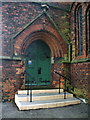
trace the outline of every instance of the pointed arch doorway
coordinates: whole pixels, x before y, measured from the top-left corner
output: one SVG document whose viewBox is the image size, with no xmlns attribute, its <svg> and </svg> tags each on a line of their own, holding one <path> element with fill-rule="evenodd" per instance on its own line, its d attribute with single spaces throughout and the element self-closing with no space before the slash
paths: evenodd
<svg viewBox="0 0 90 120">
<path fill-rule="evenodd" d="M 50 69 L 51 63 L 51 53 L 50 49 L 46 43 L 41 40 L 37 40 L 33 42 L 32 42 L 26 50 L 25 55 L 26 53 L 26 79 L 25 84 L 26 86 L 30 84 L 35 85 L 50 85 L 50 71 L 51 67 Z"/>
</svg>

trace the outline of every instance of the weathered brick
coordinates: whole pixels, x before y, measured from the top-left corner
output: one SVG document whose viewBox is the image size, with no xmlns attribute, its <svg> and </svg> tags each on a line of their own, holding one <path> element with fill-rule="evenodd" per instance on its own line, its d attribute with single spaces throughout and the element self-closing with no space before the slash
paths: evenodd
<svg viewBox="0 0 90 120">
<path fill-rule="evenodd" d="M 7 3 L 3 2 L 2 5 L 2 55 L 5 56 L 10 56 L 12 51 L 11 50 L 11 41 L 13 41 L 14 48 L 14 52 L 16 52 L 22 54 L 26 51 L 25 50 L 28 46 L 32 42 L 37 39 L 42 39 L 47 43 L 51 50 L 52 56 L 53 57 L 67 57 L 68 53 L 68 46 L 63 37 L 58 34 L 57 30 L 53 26 L 48 18 L 44 15 L 37 20 L 30 26 L 23 31 L 16 39 L 12 39 L 19 31 L 37 16 L 42 12 L 41 6 L 39 4 L 28 2 L 22 2 L 16 3 L 18 2 L 13 2 Z M 21 61 L 11 60 L 3 60 L 2 65 L 0 67 L 2 70 L 2 83 L 3 89 L 2 87 L 3 93 L 3 99 L 13 99 L 15 94 L 20 89 L 24 89 L 25 87 L 25 63 Z M 51 7 L 47 10 L 53 20 L 64 35 L 64 37 L 65 35 L 67 40 L 72 40 L 72 60 L 76 60 L 84 58 L 90 58 L 90 54 L 86 55 L 86 37 L 85 22 L 84 20 L 83 27 L 83 55 L 81 56 L 76 56 L 75 35 L 75 26 L 74 22 L 75 22 L 74 18 L 75 8 L 78 4 L 76 2 L 73 6 L 70 14 L 67 14 L 67 12 L 57 9 Z M 53 73 L 54 69 L 61 73 L 69 77 L 71 77 L 71 80 L 74 86 L 78 88 L 87 90 L 88 86 L 88 82 L 90 74 L 89 68 L 90 62 L 84 63 L 67 64 L 57 63 L 55 60 L 55 63 L 51 65 L 51 81 L 52 86 L 58 87 L 59 83 L 59 79 L 63 82 L 63 78 Z M 69 9 L 71 3 L 50 3 L 57 6 L 61 8 Z M 81 3 L 83 6 L 83 19 L 85 19 L 85 13 L 86 9 L 90 3 Z M 71 29 L 71 33 L 69 36 L 69 29 Z M 63 85 L 63 83 L 61 83 L 61 88 Z M 43 32 L 44 29 L 47 32 Z M 41 33 L 39 32 L 42 31 Z M 37 32 L 36 34 L 34 33 Z"/>
</svg>

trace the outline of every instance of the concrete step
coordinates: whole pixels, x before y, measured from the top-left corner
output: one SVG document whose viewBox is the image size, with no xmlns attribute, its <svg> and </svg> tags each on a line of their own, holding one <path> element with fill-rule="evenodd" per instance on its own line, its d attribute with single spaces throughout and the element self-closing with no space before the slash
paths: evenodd
<svg viewBox="0 0 90 120">
<path fill-rule="evenodd" d="M 59 89 L 45 89 L 41 90 L 32 90 L 32 94 L 36 94 L 45 93 L 55 93 L 59 92 Z M 27 94 L 27 90 L 18 90 L 18 94 Z M 60 92 L 63 92 L 63 89 L 60 89 Z M 30 94 L 30 89 L 29 92 Z"/>
<path fill-rule="evenodd" d="M 53 93 L 44 93 L 32 94 L 32 100 L 35 101 L 47 100 L 60 99 L 64 99 L 64 93 L 63 92 L 59 94 L 60 93 L 56 93 L 52 92 Z M 30 95 L 22 94 L 15 94 L 15 100 L 20 101 L 30 101 Z M 67 92 L 66 94 L 66 98 L 73 98 L 73 94 L 71 94 Z"/>
<path fill-rule="evenodd" d="M 51 108 L 65 106 L 77 104 L 81 103 L 79 102 L 81 101 L 75 98 L 68 98 L 66 99 L 62 99 L 52 100 L 38 101 L 29 102 L 19 101 L 15 100 L 16 105 L 18 106 L 19 110 L 27 110 L 34 109 L 47 108 Z"/>
</svg>

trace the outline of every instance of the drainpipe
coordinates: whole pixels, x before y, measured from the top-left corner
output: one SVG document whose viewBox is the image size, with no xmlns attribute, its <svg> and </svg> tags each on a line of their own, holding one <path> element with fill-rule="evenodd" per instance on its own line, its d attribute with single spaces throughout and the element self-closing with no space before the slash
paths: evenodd
<svg viewBox="0 0 90 120">
<path fill-rule="evenodd" d="M 72 60 L 71 55 L 72 44 L 71 43 L 67 44 L 69 45 L 68 52 L 68 58 L 69 62 L 71 62 L 71 58 Z"/>
</svg>

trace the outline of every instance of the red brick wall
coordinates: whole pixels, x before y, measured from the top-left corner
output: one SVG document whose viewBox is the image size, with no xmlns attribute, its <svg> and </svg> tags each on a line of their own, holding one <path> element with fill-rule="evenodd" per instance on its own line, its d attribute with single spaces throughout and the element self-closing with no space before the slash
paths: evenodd
<svg viewBox="0 0 90 120">
<path fill-rule="evenodd" d="M 78 55 L 77 53 L 78 49 L 77 50 L 77 45 L 75 45 L 76 42 L 78 38 L 77 36 L 79 35 L 76 33 L 75 34 L 75 28 L 78 23 L 76 21 L 76 25 L 75 22 L 75 12 L 76 8 L 79 3 L 76 2 L 72 8 L 71 15 L 71 23 L 72 23 L 70 27 L 71 29 L 71 33 L 72 47 L 72 60 L 75 60 L 85 58 L 90 58 L 90 54 L 87 54 L 87 50 L 86 43 L 87 45 L 86 40 L 86 11 L 88 7 L 90 4 L 90 2 L 85 2 L 87 3 L 81 2 L 80 4 L 82 7 L 82 22 L 83 20 L 82 25 L 82 33 L 83 47 L 83 51 L 82 55 Z M 79 29 L 77 28 L 76 28 L 77 31 Z"/>
<path fill-rule="evenodd" d="M 31 21 L 38 15 L 42 12 L 41 6 L 39 4 L 23 2 L 15 3 L 16 2 L 7 3 L 3 2 L 5 3 L 2 3 L 2 41 L 2 46 L 3 52 L 2 50 L 2 55 L 9 56 L 11 55 L 11 45 L 12 37 L 18 32 L 26 25 Z M 16 93 L 18 89 L 21 89 L 24 81 L 25 75 L 23 72 L 24 70 L 25 65 L 24 64 L 23 66 L 21 61 L 7 60 L 3 60 L 2 69 L 2 73 L 3 89 L 2 87 L 3 93 L 3 99 L 8 100 L 8 99 L 12 99 L 14 98 L 14 94 Z M 75 86 L 76 87 L 81 89 L 85 89 L 87 90 L 88 81 L 90 77 L 90 69 L 89 71 L 90 66 L 90 62 L 86 62 L 88 63 L 78 63 L 74 64 L 74 63 L 70 65 L 71 64 L 65 64 L 57 63 L 52 65 L 51 75 L 52 83 L 53 86 L 57 86 L 59 77 L 58 75 L 54 75 L 53 72 L 54 69 L 59 70 L 57 71 L 62 72 L 61 69 L 63 68 L 67 68 L 71 74 L 71 78 L 72 82 Z M 48 11 L 48 12 L 59 28 L 67 37 L 67 39 L 69 38 L 67 28 L 69 31 L 69 27 L 70 27 L 68 22 L 67 13 L 63 11 L 55 9 L 50 7 L 50 8 Z M 72 32 L 71 36 L 72 40 L 72 59 L 75 60 L 79 59 L 79 58 L 75 56 L 75 39 L 74 28 L 74 24 L 72 24 Z M 43 21 L 50 27 L 51 27 L 51 24 L 49 23 L 49 19 L 48 21 L 45 16 L 44 16 L 34 23 L 34 25 L 39 24 Z M 83 36 L 84 42 L 83 40 L 84 51 L 84 55 L 79 57 L 82 58 L 87 58 L 90 56 L 86 56 L 85 52 L 86 48 L 85 46 L 86 44 L 84 37 L 85 39 L 85 31 L 83 31 Z M 69 5 L 62 3 L 58 4 L 58 3 L 54 3 L 63 9 L 65 6 L 65 10 L 68 6 Z M 76 7 L 73 7 L 72 11 L 71 18 L 74 18 L 74 8 Z M 67 52 L 66 48 L 62 50 L 64 51 L 62 52 Z M 84 4 L 85 9 L 86 9 L 87 5 L 83 3 L 81 4 Z M 85 14 L 85 10 L 83 9 L 83 15 Z M 71 23 L 73 23 L 75 21 L 72 19 Z M 85 23 L 83 23 L 84 28 L 85 27 Z M 62 44 L 64 44 L 63 42 Z M 69 72 L 68 74 L 70 74 Z"/>
<path fill-rule="evenodd" d="M 56 64 L 52 64 L 52 73 L 51 71 L 52 74 L 51 75 L 52 79 L 51 77 L 52 81 L 52 85 L 56 87 L 58 87 L 59 83 L 59 80 L 63 80 L 63 78 L 59 76 L 59 75 L 54 73 L 54 70 L 56 70 L 61 73 L 62 73 L 63 64 L 59 63 L 54 63 Z"/>
<path fill-rule="evenodd" d="M 2 40 L 3 38 L 2 45 L 2 54 L 7 56 L 11 54 L 11 50 L 10 49 L 11 45 L 10 43 L 12 40 L 13 36 L 21 30 L 22 30 L 24 26 L 25 26 L 30 22 L 37 16 L 42 12 L 42 9 L 40 4 L 29 2 L 3 2 L 2 5 Z M 68 25 L 68 21 L 67 16 L 66 18 L 67 13 L 60 10 L 55 9 L 50 7 L 48 11 L 48 12 L 57 25 L 61 30 L 62 27 L 62 32 L 66 32 L 65 33 L 67 37 L 68 35 L 65 30 L 66 27 L 66 30 L 69 26 Z M 39 20 L 34 23 L 35 24 L 39 24 L 43 21 L 45 21 L 46 25 L 47 25 L 51 26 L 50 21 L 46 19 L 46 18 L 44 15 L 43 17 L 39 19 Z M 60 4 L 57 5 L 62 8 L 64 7 L 64 3 L 62 3 Z M 65 2 L 65 8 L 68 8 L 68 6 Z M 65 26 L 64 27 L 65 21 L 67 21 L 67 25 Z M 53 3 L 52 3 L 53 5 L 55 4 Z"/>
<path fill-rule="evenodd" d="M 2 63 L 2 67 L 1 65 L 2 69 L 2 90 L 3 94 L 2 98 L 4 101 L 8 101 L 14 99 L 15 93 L 17 93 L 18 90 L 25 89 L 25 72 L 24 74 L 25 68 L 25 64 L 23 62 L 19 61 L 3 60 Z M 71 67 L 69 65 L 65 65 L 61 63 L 55 63 L 51 65 L 51 85 L 54 87 L 58 87 L 59 80 L 61 81 L 65 80 L 64 79 L 56 74 L 54 74 L 54 70 L 56 70 L 61 73 L 63 74 L 63 70 L 61 69 L 66 68 L 70 67 L 69 68 Z M 60 85 L 62 88 L 62 83 Z"/>
<path fill-rule="evenodd" d="M 90 77 L 90 62 L 86 62 L 88 63 L 83 63 L 71 64 L 71 79 L 73 82 L 75 87 L 81 89 L 87 90 L 88 92 L 88 84 Z"/>
<path fill-rule="evenodd" d="M 38 16 L 42 11 L 41 5 L 37 3 L 25 2 L 3 2 L 2 5 L 2 55 L 5 56 L 10 56 L 11 54 L 11 43 L 13 36 L 15 36 L 19 31 L 23 29 L 23 27 L 27 25 L 30 22 L 37 16 Z M 3 60 L 2 68 L 2 78 L 3 86 L 2 84 L 3 95 L 3 99 L 6 100 L 12 99 L 14 98 L 14 94 L 18 91 L 17 90 L 22 88 L 22 85 L 24 85 L 24 82 L 25 74 L 23 73 L 25 65 L 23 66 L 21 61 L 7 60 Z M 68 36 L 65 30 L 65 28 L 68 29 L 68 24 L 65 26 L 64 27 L 65 20 L 68 23 L 68 20 L 66 16 L 67 16 L 67 12 L 62 11 L 58 9 L 52 8 L 50 7 L 48 11 L 48 12 L 59 28 L 60 30 L 61 28 L 63 33 L 64 31 L 67 36 Z M 44 16 L 34 23 L 33 25 L 36 25 L 41 24 L 42 21 L 45 22 L 46 25 L 53 28 L 53 27 L 48 19 L 47 21 L 45 14 Z M 52 3 L 54 6 L 54 4 L 58 6 L 59 7 L 63 8 L 63 7 L 67 8 L 69 7 L 65 2 L 65 6 L 64 3 L 59 3 L 61 4 L 56 3 Z M 66 46 L 61 52 L 67 52 Z M 60 67 L 61 65 L 57 64 L 56 67 Z M 60 45 L 63 46 L 65 42 Z M 54 80 L 53 76 L 52 79 L 53 80 Z M 53 45 L 54 46 L 54 43 L 52 43 Z M 15 39 L 14 42 L 15 44 Z M 52 47 L 54 48 L 56 47 Z M 57 52 L 56 54 L 58 54 Z M 59 49 L 60 51 L 60 48 Z M 56 49 L 55 50 L 56 52 Z"/>
<path fill-rule="evenodd" d="M 59 73 L 65 76 L 70 79 L 70 73 L 71 69 L 70 71 L 71 67 L 70 69 L 70 64 L 56 63 L 54 64 L 52 64 L 52 72 L 51 71 L 52 75 L 52 79 L 51 77 L 52 81 L 52 85 L 56 87 L 60 86 L 59 85 L 59 79 L 61 81 L 61 85 L 60 83 L 61 89 L 63 87 L 64 83 L 64 78 L 55 73 L 53 73 L 54 70 L 58 71 Z"/>
<path fill-rule="evenodd" d="M 71 24 L 72 22 L 71 27 L 71 31 L 73 32 L 71 32 L 72 48 L 72 58 L 73 64 L 71 64 L 71 79 L 75 86 L 77 88 L 85 90 L 88 90 L 88 84 L 90 76 L 90 68 L 89 70 L 90 66 L 90 60 L 87 61 L 89 62 L 78 63 L 79 59 L 80 60 L 84 61 L 86 58 L 89 59 L 90 59 L 90 54 L 87 54 L 87 50 L 86 43 L 87 45 L 86 40 L 86 11 L 88 7 L 90 4 L 89 2 L 83 3 L 85 2 L 80 2 L 82 3 L 74 3 L 73 8 L 72 6 L 71 17 L 72 15 L 71 20 Z M 80 4 L 82 7 L 82 17 L 83 21 L 82 26 L 83 24 L 82 28 L 83 26 L 82 30 L 83 34 L 82 36 L 83 42 L 83 54 L 79 56 L 80 55 L 75 54 L 77 53 L 77 46 L 75 44 L 76 40 L 77 42 L 77 38 L 78 34 L 76 33 L 75 35 L 75 26 L 76 28 L 75 21 L 75 10 L 78 4 Z M 78 61 L 77 62 L 77 63 L 74 63 L 74 60 Z M 77 21 L 76 24 L 78 24 Z M 78 29 L 77 27 L 76 29 Z"/>
<path fill-rule="evenodd" d="M 2 63 L 2 67 L 3 65 L 2 70 L 2 85 L 3 99 L 7 101 L 8 100 L 13 99 L 15 94 L 17 91 L 17 90 L 21 88 L 23 83 L 23 76 L 22 72 L 23 74 L 22 63 L 21 61 L 15 61 L 7 60 L 3 60 Z"/>
<path fill-rule="evenodd" d="M 5 3 L 7 2 L 4 3 L 3 1 L 2 6 L 2 23 L 3 21 L 2 26 L 2 40 L 3 38 L 2 45 L 3 46 L 2 49 L 3 50 L 2 53 L 4 55 L 10 55 L 11 51 L 10 50 L 10 41 L 11 41 L 13 36 L 18 32 L 21 30 L 22 30 L 23 27 L 36 17 L 39 12 L 41 12 L 40 6 L 39 6 L 36 4 L 21 2 L 9 2 Z"/>
</svg>

